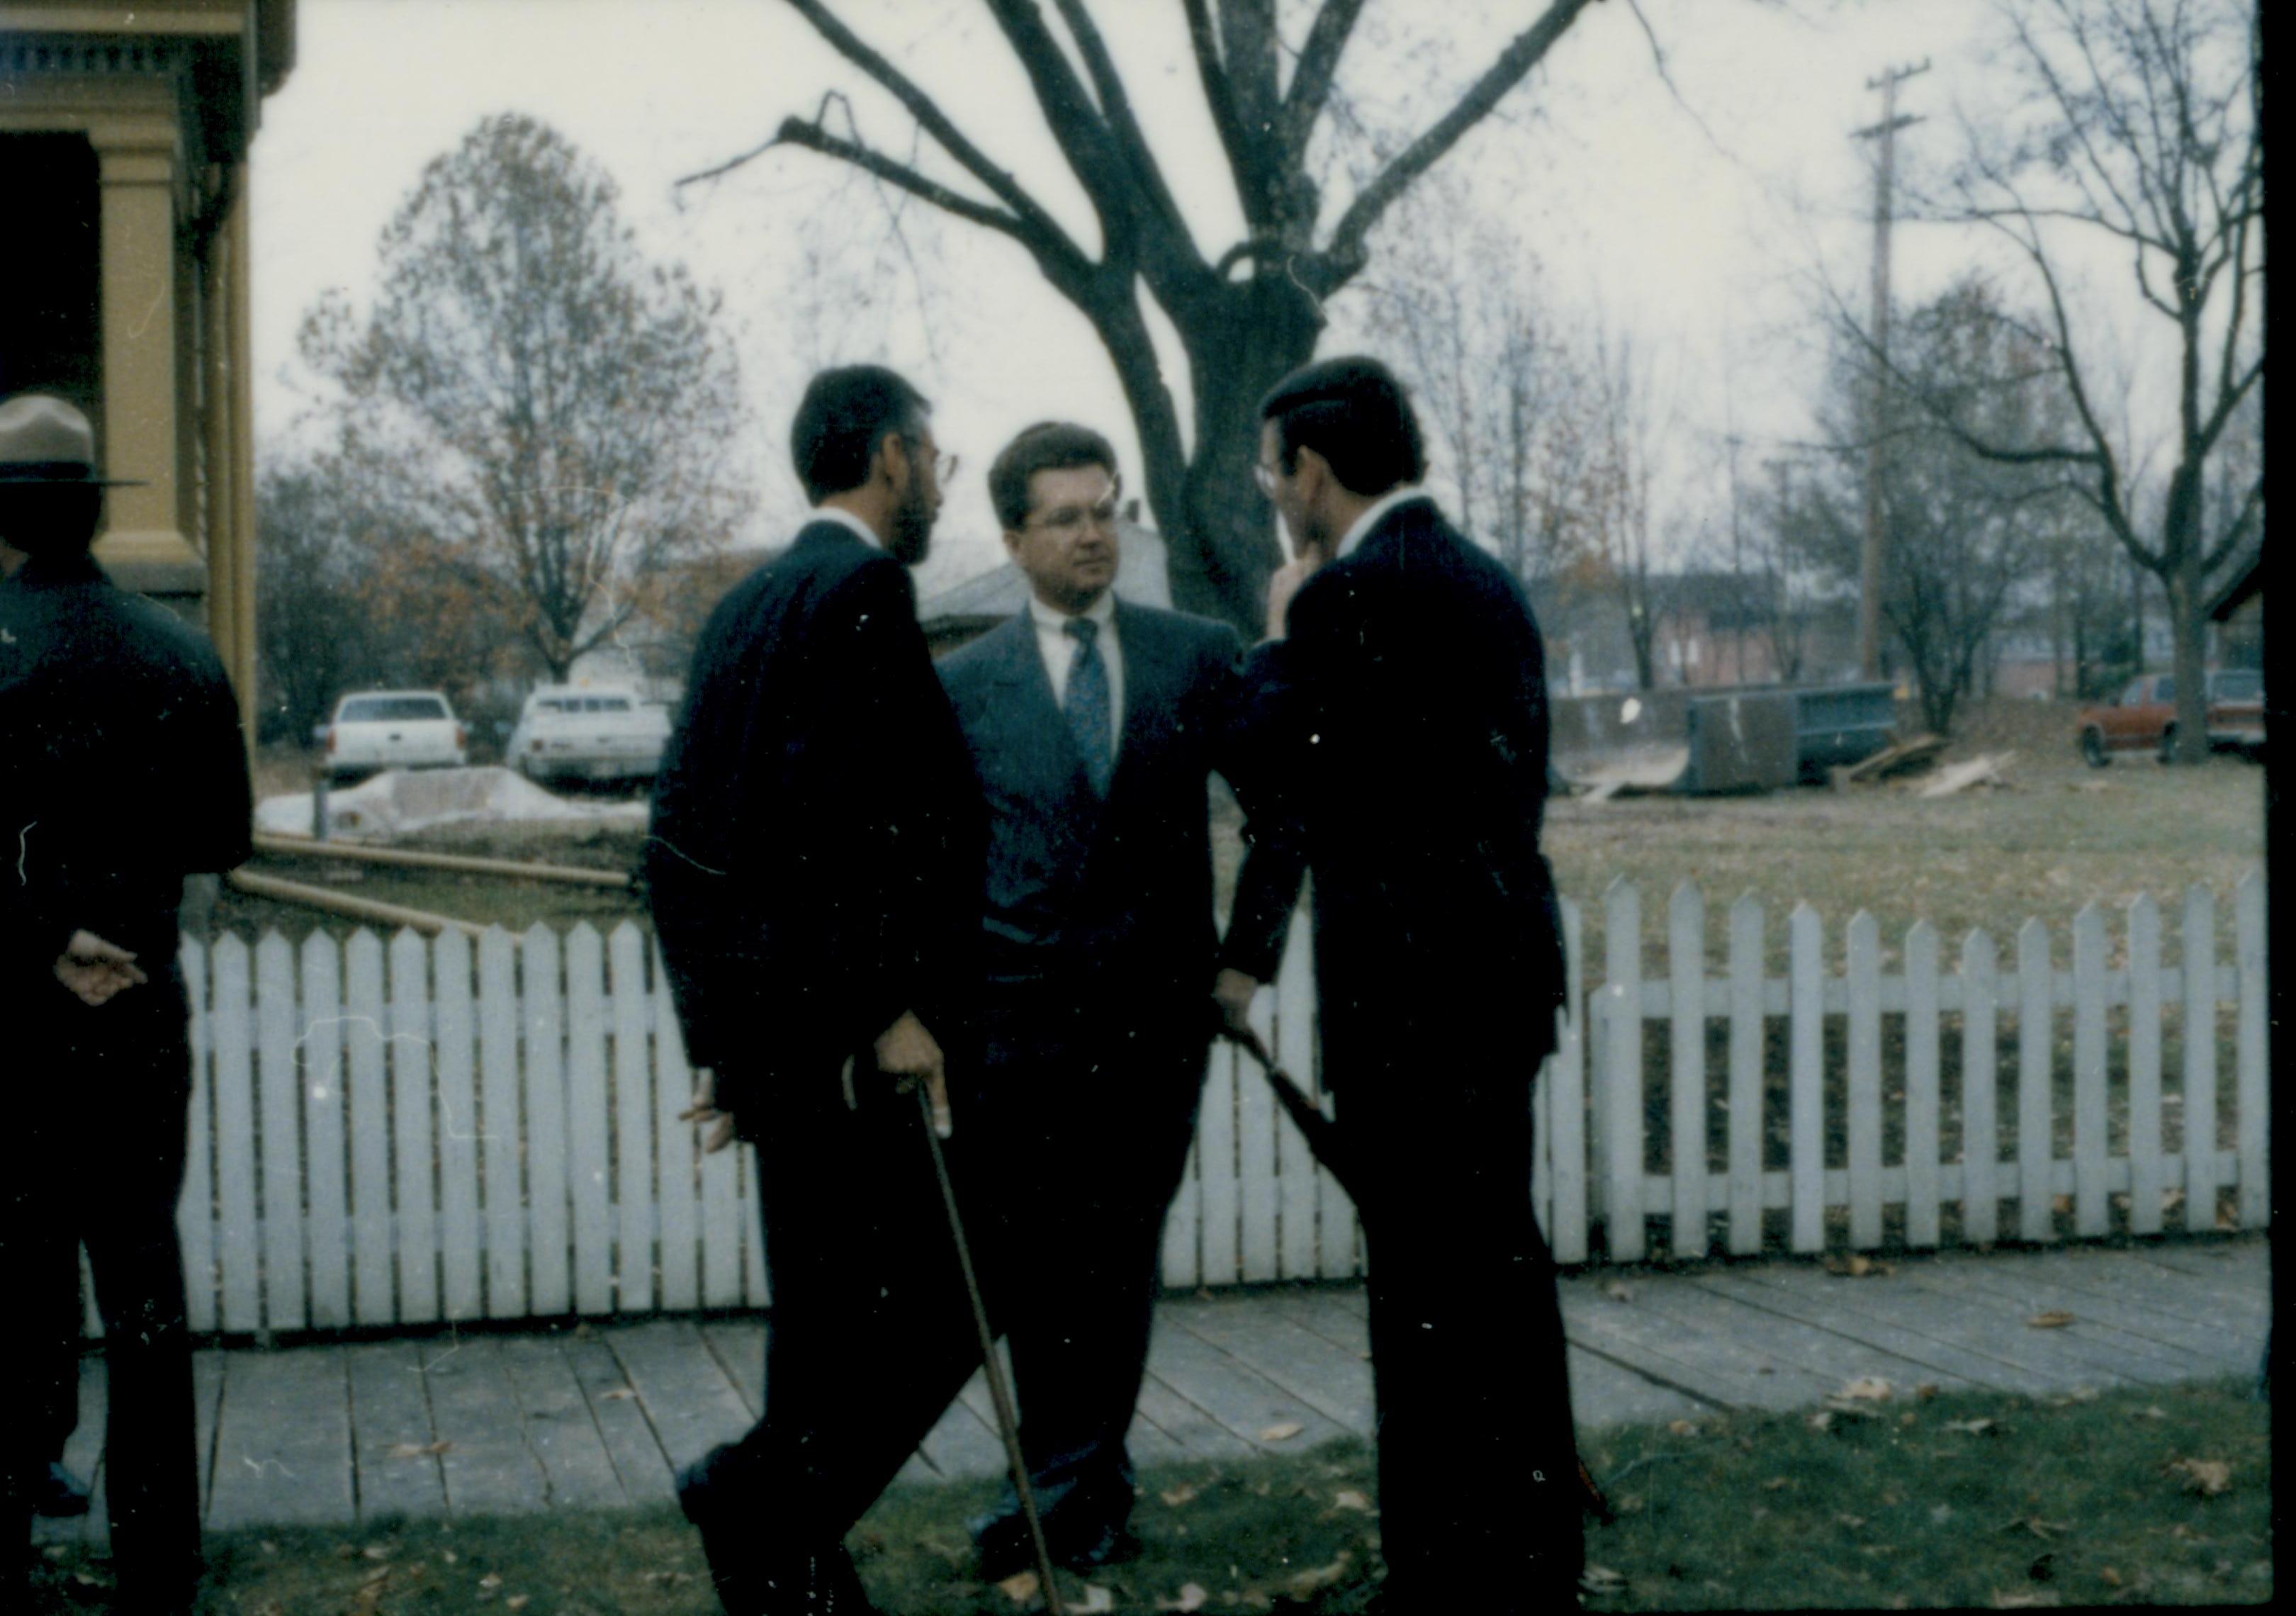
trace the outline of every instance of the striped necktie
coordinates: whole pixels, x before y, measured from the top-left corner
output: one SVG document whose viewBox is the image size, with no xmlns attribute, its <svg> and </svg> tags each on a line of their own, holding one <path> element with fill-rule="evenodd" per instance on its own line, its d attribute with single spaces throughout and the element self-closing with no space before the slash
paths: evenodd
<svg viewBox="0 0 2296 1616">
<path fill-rule="evenodd" d="M 1065 633 L 1078 642 L 1071 662 L 1062 707 L 1083 761 L 1087 779 L 1095 795 L 1106 795 L 1113 763 L 1112 704 L 1105 665 L 1095 643 L 1099 625 L 1090 619 L 1072 616 L 1065 625 Z"/>
</svg>

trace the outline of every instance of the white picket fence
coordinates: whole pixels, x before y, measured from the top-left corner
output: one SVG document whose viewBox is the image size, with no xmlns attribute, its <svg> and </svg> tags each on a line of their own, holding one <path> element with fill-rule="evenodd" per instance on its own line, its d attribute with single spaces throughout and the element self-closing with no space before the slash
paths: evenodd
<svg viewBox="0 0 2296 1616">
<path fill-rule="evenodd" d="M 1786 920 L 1788 973 L 1767 974 L 1766 915 L 1751 898 L 1728 908 L 1720 975 L 1710 975 L 1704 899 L 1686 885 L 1667 905 L 1667 974 L 1645 978 L 1640 894 L 1619 883 L 1604 896 L 1605 972 L 1591 991 L 1582 978 L 1579 907 L 1563 905 L 1576 1016 L 1536 1087 L 1535 1203 L 1562 1262 L 1644 1258 L 1656 1216 L 1675 1257 L 1761 1250 L 1767 1213 L 1792 1251 L 2059 1237 L 2218 1227 L 2218 1188 L 2231 1189 L 2240 1227 L 2267 1219 L 2264 883 L 2251 874 L 2234 895 L 2232 960 L 2221 959 L 2216 899 L 2197 886 L 2185 898 L 2177 965 L 2164 964 L 2160 908 L 2140 897 L 2112 927 L 2095 903 L 2072 923 L 2069 972 L 2038 920 L 2017 931 L 2011 970 L 1986 933 L 1970 935 L 1948 972 L 1933 928 L 1914 926 L 1890 970 L 1872 917 L 1850 920 L 1835 970 L 1818 915 L 1800 906 Z M 180 1218 L 194 1329 L 235 1333 L 756 1306 L 768 1300 L 748 1151 L 701 1156 L 684 1110 L 691 1079 L 658 964 L 639 930 L 394 937 L 186 944 L 196 1068 L 190 1161 Z M 1249 1064 L 1224 1045 L 1213 1052 L 1197 1142 L 1165 1235 L 1164 1278 L 1175 1287 L 1356 1275 L 1362 1267 L 1355 1211 Z M 1305 1079 L 1314 1073 L 1314 990 L 1303 923 L 1262 1013 L 1276 1057 Z M 1706 1141 L 1719 1113 L 1719 1146 L 1685 1153 L 1651 1148 L 1644 1046 L 1655 1027 L 1670 1041 L 1658 1097 L 1671 1138 Z M 2070 1021 L 2070 1109 L 2057 1104 L 2059 1027 Z M 1765 1036 L 1784 1033 L 1787 1080 L 1765 1079 Z M 1958 1040 L 1963 1080 L 1943 1083 L 1946 1038 Z M 2218 1066 L 2218 1029 L 2230 1015 L 2230 1090 Z M 1710 1071 L 1707 1031 L 1718 1024 L 1727 1053 Z M 2164 1094 L 2164 1029 L 2179 1046 Z M 1940 1126 L 1949 1097 L 1962 1125 Z"/>
</svg>

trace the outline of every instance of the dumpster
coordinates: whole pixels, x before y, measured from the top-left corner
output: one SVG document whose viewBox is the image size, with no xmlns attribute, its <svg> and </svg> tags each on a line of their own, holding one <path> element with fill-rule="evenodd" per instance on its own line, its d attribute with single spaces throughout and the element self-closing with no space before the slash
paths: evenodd
<svg viewBox="0 0 2296 1616">
<path fill-rule="evenodd" d="M 1702 793 L 1776 789 L 1806 779 L 1824 780 L 1829 767 L 1862 759 L 1889 744 L 1895 721 L 1892 687 L 1877 685 L 1816 687 L 1771 685 L 1673 689 L 1559 699 L 1552 703 L 1552 750 L 1555 772 L 1579 790 Z"/>
</svg>

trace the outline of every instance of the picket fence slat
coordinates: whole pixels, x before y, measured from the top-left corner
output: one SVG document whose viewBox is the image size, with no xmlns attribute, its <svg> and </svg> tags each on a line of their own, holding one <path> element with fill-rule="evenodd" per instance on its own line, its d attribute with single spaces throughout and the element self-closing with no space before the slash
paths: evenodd
<svg viewBox="0 0 2296 1616">
<path fill-rule="evenodd" d="M 1670 1257 L 1760 1251 L 1775 1215 L 1791 1250 L 1877 1246 L 1899 1216 L 1907 1247 L 1998 1238 L 2001 1197 L 2014 1199 L 2019 1240 L 2267 1226 L 2269 1083 L 2264 880 L 2251 873 L 2233 892 L 2230 961 L 2223 960 L 2216 896 L 2198 885 L 2180 896 L 2178 963 L 2163 964 L 2161 906 L 2151 898 L 2079 911 L 2061 971 L 2049 928 L 2036 919 L 2016 928 L 2012 971 L 1988 932 L 1971 931 L 1947 974 L 1934 927 L 1915 923 L 1891 965 L 1871 915 L 1851 916 L 1832 971 L 1824 923 L 1806 903 L 1787 915 L 1784 974 L 1767 975 L 1767 915 L 1751 894 L 1731 904 L 1718 940 L 1694 885 L 1673 890 L 1661 923 L 1666 971 L 1646 979 L 1641 893 L 1622 881 L 1605 890 L 1603 970 L 1585 972 L 1581 909 L 1563 902 L 1567 997 L 1554 1052 L 1534 1078 L 1531 1201 L 1560 1261 L 1644 1257 L 1650 1218 L 1668 1218 Z M 770 1300 L 753 1153 L 702 1153 L 684 1111 L 693 1085 L 657 950 L 627 926 L 486 933 L 473 953 L 463 936 L 185 941 L 194 1079 L 180 1226 L 193 1327 L 234 1333 L 765 1305 Z M 1248 1059 L 1223 1042 L 1209 1054 L 1201 1122 L 1160 1251 L 1164 1281 L 1174 1287 L 1358 1275 L 1364 1262 L 1357 1215 Z M 1320 1073 L 1308 926 L 1300 925 L 1255 1020 L 1278 1061 L 1336 1115 Z M 1669 1055 L 1645 1073 L 1645 1022 L 1664 1022 Z M 1883 1050 L 1884 1017 L 1902 1013 L 1902 1059 Z M 1773 1029 L 1784 1033 L 1783 1095 L 1767 1070 Z M 1645 1118 L 1661 1118 L 1668 1143 L 1654 1155 Z M 1940 1055 L 1957 1029 L 1957 1085 Z M 2168 1028 L 2182 1050 L 2168 1081 Z M 1783 1163 L 1767 1153 L 1782 1123 Z"/>
</svg>

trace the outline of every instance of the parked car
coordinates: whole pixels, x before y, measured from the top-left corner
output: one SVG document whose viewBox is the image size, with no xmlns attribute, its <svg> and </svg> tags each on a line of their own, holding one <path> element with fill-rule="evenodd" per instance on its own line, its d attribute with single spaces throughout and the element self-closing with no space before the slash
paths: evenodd
<svg viewBox="0 0 2296 1616">
<path fill-rule="evenodd" d="M 532 691 L 506 745 L 506 759 L 524 775 L 537 782 L 562 779 L 611 780 L 651 779 L 657 772 L 670 727 L 668 709 L 644 701 L 634 689 L 544 685 Z"/>
<path fill-rule="evenodd" d="M 2114 752 L 2152 751 L 2165 762 L 2172 757 L 2177 732 L 2174 677 L 2169 674 L 2146 674 L 2132 679 L 2112 703 L 2083 708 L 2078 720 L 2078 742 L 2082 757 L 2093 767 L 2106 767 Z M 2207 674 L 2207 743 L 2212 751 L 2238 751 L 2253 759 L 2261 757 L 2265 741 L 2262 674 L 2252 670 L 2225 670 Z"/>
<path fill-rule="evenodd" d="M 330 721 L 324 728 L 324 765 L 333 780 L 344 782 L 392 767 L 461 767 L 467 763 L 467 734 L 444 694 L 436 691 L 385 691 L 343 695 Z"/>
</svg>

